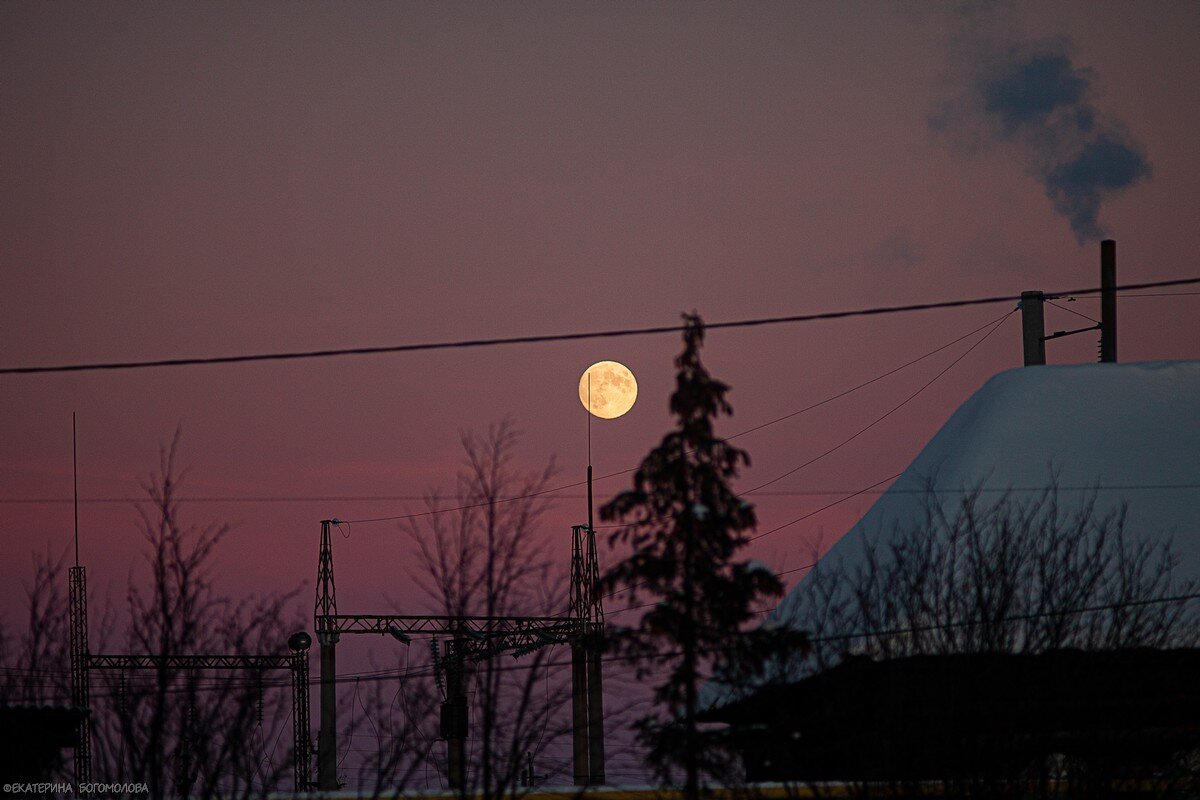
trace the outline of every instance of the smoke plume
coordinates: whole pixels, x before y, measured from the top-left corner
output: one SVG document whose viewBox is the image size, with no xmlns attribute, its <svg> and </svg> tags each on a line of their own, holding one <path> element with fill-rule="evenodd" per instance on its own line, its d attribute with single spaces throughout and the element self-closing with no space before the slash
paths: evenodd
<svg viewBox="0 0 1200 800">
<path fill-rule="evenodd" d="M 976 148 L 1001 143 L 1011 144 L 1022 155 L 1030 172 L 1039 179 L 1055 211 L 1067 220 L 1079 243 L 1104 237 L 1106 231 L 1098 218 L 1103 202 L 1152 174 L 1142 147 L 1120 121 L 1105 116 L 1093 102 L 1094 73 L 1073 64 L 1067 41 L 989 45 L 975 39 L 958 77 L 959 93 L 929 121 L 933 130 Z"/>
</svg>

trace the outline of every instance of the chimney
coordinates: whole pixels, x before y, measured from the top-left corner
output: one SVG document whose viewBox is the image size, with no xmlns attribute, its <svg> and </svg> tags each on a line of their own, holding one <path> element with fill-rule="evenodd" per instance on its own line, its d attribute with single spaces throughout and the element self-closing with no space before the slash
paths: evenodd
<svg viewBox="0 0 1200 800">
<path fill-rule="evenodd" d="M 1109 239 L 1101 241 L 1101 282 L 1100 363 L 1117 363 L 1117 326 L 1116 279 L 1115 275 L 1116 265 L 1116 241 Z"/>
</svg>

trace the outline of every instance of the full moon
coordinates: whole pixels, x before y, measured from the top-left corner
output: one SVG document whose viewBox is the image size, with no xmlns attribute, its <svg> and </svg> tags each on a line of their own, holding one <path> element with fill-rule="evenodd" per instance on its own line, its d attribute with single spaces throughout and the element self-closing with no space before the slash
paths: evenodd
<svg viewBox="0 0 1200 800">
<path fill-rule="evenodd" d="M 579 388 L 580 401 L 590 413 L 600 418 L 609 419 L 620 417 L 631 409 L 637 398 L 637 383 L 631 371 L 624 365 L 614 361 L 600 361 L 587 368 L 580 379 Z M 590 377 L 590 403 L 589 400 L 589 375 Z"/>
</svg>

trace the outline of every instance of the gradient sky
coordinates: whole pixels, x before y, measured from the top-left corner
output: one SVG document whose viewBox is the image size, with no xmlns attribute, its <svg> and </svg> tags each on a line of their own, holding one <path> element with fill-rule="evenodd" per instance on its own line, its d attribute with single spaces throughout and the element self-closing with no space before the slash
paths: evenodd
<svg viewBox="0 0 1200 800">
<path fill-rule="evenodd" d="M 981 7 L 885 3 L 393 4 L 8 4 L 0 7 L 0 366 L 379 345 L 673 323 L 693 309 L 709 321 L 1096 285 L 1101 230 L 1118 240 L 1118 278 L 1130 282 L 1200 275 L 1200 88 L 1200 3 L 1023 3 Z M 613 358 L 633 368 L 642 394 L 629 416 L 593 427 L 596 473 L 632 467 L 665 431 L 677 335 L 476 350 L 128 372 L 0 376 L 0 498 L 4 510 L 0 610 L 15 618 L 34 550 L 62 551 L 71 541 L 71 505 L 14 501 L 70 498 L 70 412 L 78 411 L 81 497 L 132 499 L 180 423 L 188 494 L 203 496 L 421 495 L 433 486 L 452 491 L 461 430 L 480 430 L 509 413 L 524 432 L 520 457 L 533 468 L 556 456 L 562 483 L 583 477 L 587 429 L 575 386 L 587 364 Z M 823 399 L 948 342 L 1009 310 L 993 306 L 883 318 L 712 332 L 703 356 L 712 373 L 733 386 L 731 434 Z M 184 508 L 191 522 L 228 521 L 236 528 L 217 559 L 226 591 L 305 589 L 297 613 L 310 614 L 320 518 L 370 518 L 420 510 L 419 501 L 196 502 Z M 924 393 L 844 448 L 770 487 L 781 492 L 861 488 L 903 469 L 956 406 L 995 372 L 1021 364 L 1016 316 Z M 739 439 L 755 461 L 744 487 L 773 478 L 847 438 L 924 384 L 965 348 L 966 342 L 845 399 Z M 388 596 L 426 608 L 407 588 L 413 547 L 393 523 L 361 524 L 335 546 L 341 610 L 386 611 Z M 1200 298 L 1128 298 L 1120 304 L 1122 361 L 1200 358 Z M 91 586 L 121 588 L 141 546 L 129 503 L 84 503 L 79 521 Z M 757 542 L 753 553 L 780 570 L 804 564 L 812 546 L 833 541 L 871 504 L 866 495 Z M 763 531 L 829 502 L 833 497 L 777 493 L 757 501 Z M 559 503 L 544 534 L 568 559 L 569 525 L 585 517 L 577 489 Z M 1094 335 L 1049 344 L 1052 364 L 1094 360 Z M 1076 328 L 1079 318 L 1048 308 L 1048 329 Z M 602 499 L 624 485 L 615 478 L 596 487 Z M 1099 302 L 1083 299 L 1071 307 L 1095 316 Z"/>
</svg>

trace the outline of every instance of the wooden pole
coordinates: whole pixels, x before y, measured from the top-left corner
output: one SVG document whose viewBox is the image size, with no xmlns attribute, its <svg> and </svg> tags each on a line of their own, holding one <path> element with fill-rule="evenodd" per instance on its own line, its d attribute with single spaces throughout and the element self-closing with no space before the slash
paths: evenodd
<svg viewBox="0 0 1200 800">
<path fill-rule="evenodd" d="M 1044 300 L 1043 293 L 1039 291 L 1024 291 L 1021 295 L 1022 327 L 1024 362 L 1024 366 L 1042 365 L 1046 364 L 1044 333 Z"/>
</svg>

